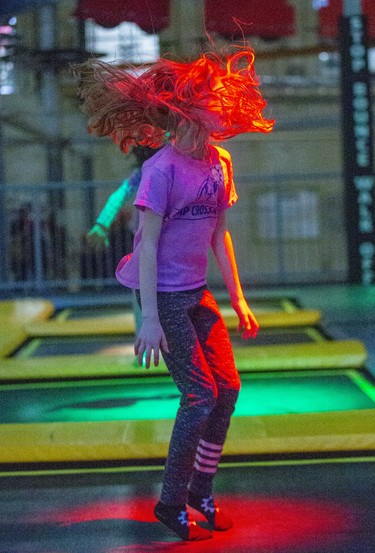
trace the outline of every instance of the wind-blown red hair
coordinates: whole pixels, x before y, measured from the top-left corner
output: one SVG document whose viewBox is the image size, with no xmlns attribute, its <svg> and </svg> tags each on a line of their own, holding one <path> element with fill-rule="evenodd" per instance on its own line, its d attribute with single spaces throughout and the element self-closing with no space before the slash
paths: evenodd
<svg viewBox="0 0 375 553">
<path fill-rule="evenodd" d="M 117 66 L 97 60 L 90 60 L 75 68 L 75 73 L 81 78 L 79 89 L 83 104 L 82 109 L 88 117 L 88 127 L 90 132 L 99 136 L 109 136 L 126 153 L 132 145 L 145 145 L 151 147 L 158 147 L 164 142 L 167 132 L 172 139 L 180 123 L 187 120 L 199 128 L 201 124 L 198 107 L 210 111 L 210 106 L 215 105 L 215 111 L 221 110 L 222 129 L 211 134 L 212 139 L 221 140 L 231 138 L 241 133 L 254 132 L 271 132 L 275 121 L 263 117 L 262 111 L 267 105 L 258 88 L 259 80 L 254 69 L 254 54 L 251 48 L 239 48 L 232 53 L 228 53 L 223 56 L 208 52 L 192 62 L 177 62 L 162 58 L 149 68 L 137 74 L 136 70 L 130 65 Z"/>
</svg>

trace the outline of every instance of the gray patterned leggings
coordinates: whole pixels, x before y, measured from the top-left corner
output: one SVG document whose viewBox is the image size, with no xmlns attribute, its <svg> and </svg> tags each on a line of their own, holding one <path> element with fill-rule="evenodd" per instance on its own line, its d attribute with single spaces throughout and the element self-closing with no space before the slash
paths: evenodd
<svg viewBox="0 0 375 553">
<path fill-rule="evenodd" d="M 208 288 L 204 287 L 191 291 L 158 293 L 158 306 L 160 321 L 166 336 L 170 353 L 162 355 L 174 381 L 181 394 L 180 406 L 177 412 L 164 473 L 161 501 L 169 505 L 180 505 L 186 503 L 189 491 L 206 497 L 211 494 L 212 484 L 240 388 L 240 378 L 235 366 L 232 348 L 226 327 L 216 302 Z"/>
</svg>

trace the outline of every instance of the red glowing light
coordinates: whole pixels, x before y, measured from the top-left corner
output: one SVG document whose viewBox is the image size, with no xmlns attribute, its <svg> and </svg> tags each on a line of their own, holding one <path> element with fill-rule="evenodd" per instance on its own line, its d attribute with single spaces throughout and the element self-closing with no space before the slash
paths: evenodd
<svg viewBox="0 0 375 553">
<path fill-rule="evenodd" d="M 181 122 L 188 121 L 199 128 L 202 124 L 202 110 L 215 115 L 220 111 L 220 126 L 212 130 L 211 138 L 221 140 L 231 138 L 241 133 L 254 132 L 269 133 L 272 129 L 275 121 L 264 118 L 262 112 L 267 105 L 258 88 L 259 81 L 254 68 L 254 54 L 251 48 L 238 48 L 231 53 L 221 56 L 211 53 L 204 54 L 198 59 L 192 62 L 180 63 L 162 58 L 149 69 L 140 74 L 130 70 L 129 66 L 120 67 L 107 64 L 98 60 L 93 60 L 79 67 L 77 72 L 81 78 L 80 92 L 84 101 L 83 109 L 89 117 L 89 128 L 91 132 L 100 136 L 110 136 L 117 145 L 126 153 L 132 145 L 138 144 L 153 147 L 161 146 L 165 138 L 167 132 L 172 139 Z"/>
<path fill-rule="evenodd" d="M 348 504 L 325 500 L 239 495 L 237 496 L 218 496 L 217 501 L 235 519 L 235 528 L 225 533 L 216 533 L 205 550 L 211 553 L 267 553 L 277 550 L 297 553 L 301 550 L 315 552 L 324 544 L 324 551 L 329 551 L 329 545 L 343 544 L 357 530 L 361 523 L 362 514 L 359 508 Z M 153 514 L 153 508 L 156 498 L 140 497 L 121 500 L 106 500 L 54 510 L 49 509 L 27 517 L 23 522 L 35 524 L 50 524 L 73 525 L 102 520 L 121 519 L 144 523 L 144 531 L 135 544 L 133 535 L 129 542 L 124 534 L 124 545 L 118 548 L 109 550 L 108 553 L 139 553 L 143 551 L 172 551 L 183 544 L 170 538 L 160 527 L 160 538 L 155 539 L 155 528 L 157 524 Z M 189 551 L 202 551 L 200 543 L 190 543 Z M 153 528 L 153 539 L 148 538 L 148 529 Z"/>
</svg>

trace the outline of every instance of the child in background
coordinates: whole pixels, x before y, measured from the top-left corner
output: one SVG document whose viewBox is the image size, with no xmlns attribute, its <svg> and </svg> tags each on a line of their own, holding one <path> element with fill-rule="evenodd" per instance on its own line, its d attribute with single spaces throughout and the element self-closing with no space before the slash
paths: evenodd
<svg viewBox="0 0 375 553">
<path fill-rule="evenodd" d="M 105 205 L 96 220 L 93 226 L 87 235 L 87 240 L 89 245 L 98 249 L 109 246 L 109 230 L 118 214 L 122 208 L 132 205 L 138 189 L 141 178 L 141 168 L 144 162 L 158 151 L 146 146 L 134 146 L 131 152 L 136 157 L 136 167 L 132 172 L 127 179 L 124 180 L 121 186 L 110 195 Z M 132 304 L 134 316 L 136 333 L 139 331 L 141 323 L 141 314 L 139 306 L 134 293 Z M 136 221 L 134 225 L 134 230 L 136 230 L 138 223 L 138 217 L 136 217 Z"/>
<path fill-rule="evenodd" d="M 148 147 L 143 147 L 139 146 L 132 149 L 131 154 L 135 156 L 136 160 L 136 167 L 129 176 L 123 182 L 121 186 L 110 195 L 106 203 L 88 234 L 88 240 L 90 245 L 97 247 L 109 246 L 109 231 L 111 226 L 119 212 L 123 208 L 132 205 L 141 179 L 141 168 L 143 163 L 157 151 Z"/>
<path fill-rule="evenodd" d="M 147 369 L 153 359 L 158 366 L 160 351 L 181 395 L 166 462 L 160 500 L 155 507 L 155 517 L 184 540 L 204 540 L 212 537 L 212 530 L 227 531 L 234 523 L 216 503 L 213 496 L 213 482 L 240 387 L 240 380 L 226 326 L 206 281 L 208 250 L 212 249 L 226 284 L 233 307 L 239 318 L 239 328 L 244 339 L 257 336 L 258 324 L 244 296 L 239 277 L 231 237 L 226 225 L 225 211 L 237 201 L 230 156 L 227 151 L 211 144 L 215 140 L 224 140 L 245 132 L 271 132 L 274 121 L 265 119 L 262 113 L 266 103 L 261 95 L 253 65 L 255 56 L 249 47 L 238 48 L 221 56 L 206 53 L 193 62 L 179 63 L 163 59 L 141 74 L 134 75 L 129 70 L 95 61 L 89 62 L 80 69 L 84 110 L 89 116 L 89 128 L 94 134 L 110 136 L 125 153 L 133 143 L 159 147 L 169 132 L 171 141 L 143 165 L 141 182 L 134 202 L 140 213 L 140 223 L 134 241 L 134 252 L 120 261 L 116 275 L 121 284 L 136 290 L 142 309 L 142 325 L 136 339 L 135 349 L 140 365 L 145 354 Z M 200 527 L 187 510 L 187 505 L 203 513 L 211 529 Z"/>
</svg>

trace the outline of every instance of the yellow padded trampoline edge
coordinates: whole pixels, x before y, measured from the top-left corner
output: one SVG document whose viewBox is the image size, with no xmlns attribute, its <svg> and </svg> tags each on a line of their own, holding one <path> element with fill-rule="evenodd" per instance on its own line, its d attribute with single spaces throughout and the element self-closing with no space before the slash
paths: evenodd
<svg viewBox="0 0 375 553">
<path fill-rule="evenodd" d="M 0 451 L 0 462 L 6 463 L 25 462 L 81 461 L 100 460 L 156 458 L 165 457 L 174 420 L 164 420 L 67 423 L 26 424 L 5 424 L 0 426 L 0 439 L 3 446 Z M 233 417 L 224 453 L 230 455 L 271 454 L 275 453 L 317 451 L 317 452 L 363 450 L 375 450 L 375 414 L 373 410 L 359 410 L 355 411 L 276 416 Z"/>
<path fill-rule="evenodd" d="M 130 334 L 134 334 L 134 317 L 130 314 L 123 314 L 110 317 L 96 318 L 89 318 L 73 320 L 56 320 L 27 322 L 24 327 L 29 337 L 66 336 L 73 336 Z M 319 322 L 321 315 L 319 311 L 313 310 L 299 310 L 292 312 L 270 312 L 258 313 L 257 318 L 259 323 L 262 328 L 298 327 L 311 326 L 315 325 Z M 238 318 L 233 311 L 233 315 L 225 315 L 224 319 L 228 328 L 231 330 L 236 329 L 238 325 Z"/>
<path fill-rule="evenodd" d="M 315 343 L 277 345 L 235 348 L 234 352 L 237 366 L 240 372 L 282 371 L 299 370 L 318 370 L 357 368 L 363 367 L 367 358 L 367 352 L 362 342 L 354 340 L 331 341 Z M 162 360 L 158 368 L 151 367 L 148 371 L 135 365 L 135 357 L 131 355 L 83 355 L 75 356 L 69 356 L 33 357 L 25 359 L 19 358 L 0 359 L 0 380 L 21 380 L 107 377 L 146 376 L 167 374 L 165 365 Z M 23 342 L 23 334 L 18 336 L 18 340 L 13 349 Z"/>
</svg>

